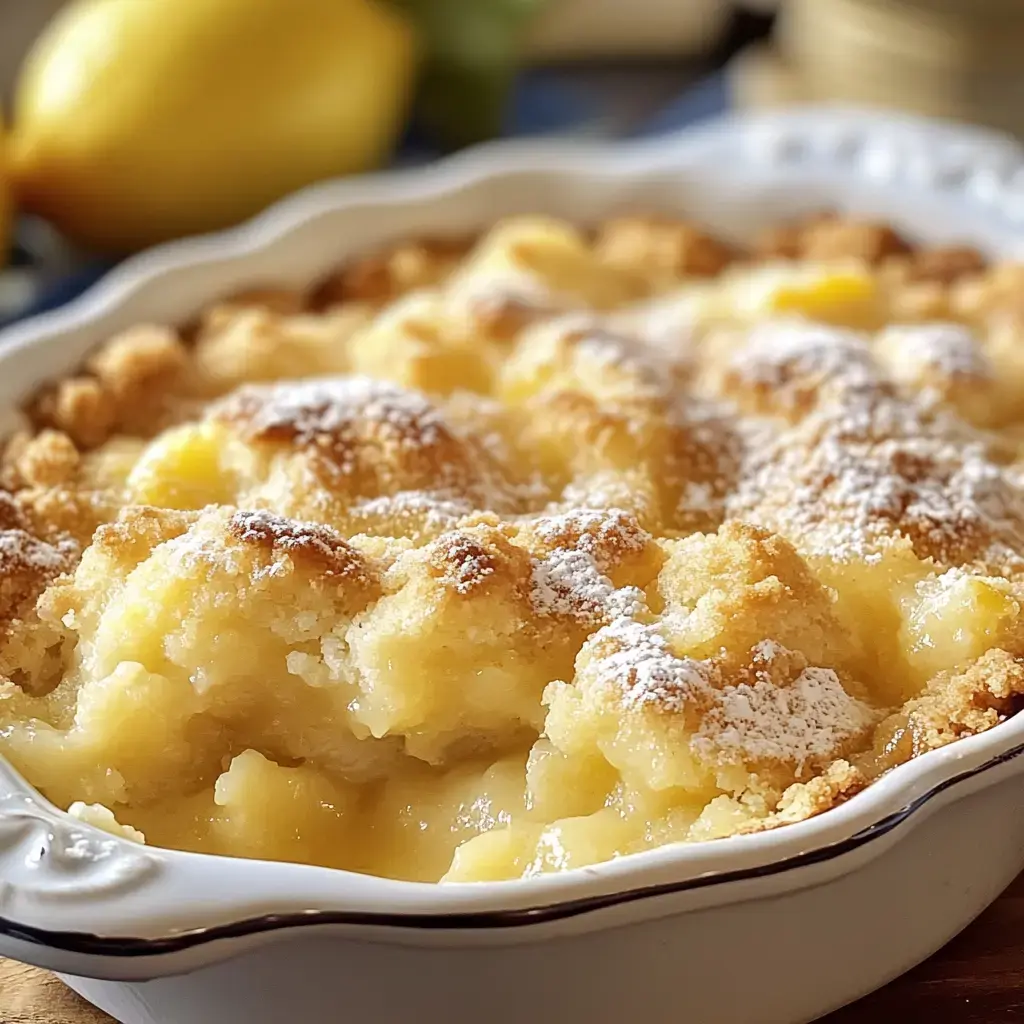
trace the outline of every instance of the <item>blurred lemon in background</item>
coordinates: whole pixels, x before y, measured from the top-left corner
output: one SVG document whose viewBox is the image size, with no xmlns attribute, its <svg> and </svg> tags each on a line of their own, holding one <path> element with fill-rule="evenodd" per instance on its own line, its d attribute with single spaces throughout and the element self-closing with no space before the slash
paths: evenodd
<svg viewBox="0 0 1024 1024">
<path fill-rule="evenodd" d="M 0 119 L 0 269 L 7 261 L 10 243 L 11 225 L 13 209 L 8 181 L 6 154 L 7 147 L 3 122 Z"/>
<path fill-rule="evenodd" d="M 398 14 L 373 0 L 75 0 L 53 20 L 29 55 L 16 90 L 9 163 L 20 205 L 49 219 L 73 240 L 90 248 L 122 251 L 239 222 L 288 192 L 314 181 L 376 167 L 386 158 L 402 128 L 415 71 L 415 43 L 410 25 Z"/>
</svg>

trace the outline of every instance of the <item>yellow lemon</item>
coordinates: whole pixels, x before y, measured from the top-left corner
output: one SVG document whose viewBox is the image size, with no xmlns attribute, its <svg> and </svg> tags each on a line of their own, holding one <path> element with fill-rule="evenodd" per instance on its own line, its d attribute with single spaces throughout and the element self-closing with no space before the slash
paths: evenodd
<svg viewBox="0 0 1024 1024">
<path fill-rule="evenodd" d="M 397 13 L 371 0 L 75 0 L 54 19 L 29 56 L 16 91 L 10 156 L 17 195 L 25 207 L 48 218 L 73 239 L 93 248 L 124 250 L 237 223 L 292 190 L 318 180 L 372 168 L 385 158 L 402 126 L 413 74 L 415 43 L 410 27 Z"/>
<path fill-rule="evenodd" d="M 0 267 L 4 266 L 8 255 L 11 224 L 13 213 L 13 204 L 11 199 L 6 166 L 6 145 L 3 125 L 0 121 Z"/>
</svg>

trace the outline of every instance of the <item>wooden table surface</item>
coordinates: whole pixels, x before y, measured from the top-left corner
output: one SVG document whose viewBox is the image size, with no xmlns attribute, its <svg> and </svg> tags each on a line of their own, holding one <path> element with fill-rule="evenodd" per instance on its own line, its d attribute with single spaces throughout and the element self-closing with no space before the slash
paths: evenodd
<svg viewBox="0 0 1024 1024">
<path fill-rule="evenodd" d="M 884 1022 L 943 1024 L 1024 1024 L 1024 878 L 1023 874 L 983 916 L 932 959 L 868 998 L 825 1018 L 822 1024 L 880 1024 Z M 110 1018 L 86 1005 L 49 974 L 0 959 L 0 1024 L 111 1024 Z"/>
</svg>

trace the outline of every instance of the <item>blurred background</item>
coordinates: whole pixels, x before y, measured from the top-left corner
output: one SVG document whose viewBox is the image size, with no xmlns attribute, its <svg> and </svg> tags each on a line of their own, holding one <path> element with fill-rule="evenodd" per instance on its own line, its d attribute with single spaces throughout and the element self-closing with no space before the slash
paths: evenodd
<svg viewBox="0 0 1024 1024">
<path fill-rule="evenodd" d="M 73 298 L 125 254 L 161 241 L 236 224 L 292 190 L 317 180 L 434 159 L 447 152 L 493 137 L 550 134 L 626 138 L 669 133 L 730 109 L 836 100 L 908 110 L 988 125 L 1024 137 L 1024 0 L 34 0 L 0 0 L 0 324 Z"/>
</svg>

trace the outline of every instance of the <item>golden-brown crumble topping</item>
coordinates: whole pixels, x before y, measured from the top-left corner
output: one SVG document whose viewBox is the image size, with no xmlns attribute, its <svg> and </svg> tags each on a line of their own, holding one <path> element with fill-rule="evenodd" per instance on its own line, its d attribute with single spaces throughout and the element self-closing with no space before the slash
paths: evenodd
<svg viewBox="0 0 1024 1024">
<path fill-rule="evenodd" d="M 830 212 L 816 214 L 800 223 L 769 229 L 758 241 L 756 251 L 760 256 L 815 261 L 826 261 L 851 258 L 877 264 L 889 258 L 911 252 L 911 245 L 888 224 L 846 217 Z"/>
<path fill-rule="evenodd" d="M 595 247 L 599 256 L 610 265 L 638 273 L 663 272 L 671 279 L 682 279 L 688 277 L 715 277 L 739 257 L 738 250 L 692 224 L 662 217 L 623 217 L 605 223 L 598 234 Z"/>
<path fill-rule="evenodd" d="M 511 501 L 499 468 L 479 438 L 460 435 L 423 394 L 364 377 L 342 377 L 303 382 L 243 387 L 212 407 L 212 419 L 235 425 L 246 442 L 286 449 L 306 458 L 323 486 L 354 498 L 372 499 L 404 493 L 429 492 L 472 500 L 480 508 L 503 507 Z"/>
<path fill-rule="evenodd" d="M 314 297 L 315 304 L 321 308 L 351 302 L 365 302 L 381 305 L 415 289 L 433 286 L 441 281 L 454 269 L 470 248 L 470 242 L 463 239 L 442 239 L 438 238 L 401 243 L 388 251 L 357 260 L 322 282 Z"/>
<path fill-rule="evenodd" d="M 977 249 L 966 246 L 947 246 L 949 247 L 926 248 L 901 258 L 898 263 L 904 280 L 911 283 L 930 283 L 949 286 L 966 277 L 982 274 L 987 268 L 987 261 Z"/>
<path fill-rule="evenodd" d="M 369 443 L 384 448 L 415 450 L 433 446 L 444 428 L 432 407 L 423 397 L 372 379 L 347 377 L 331 380 L 244 387 L 216 406 L 215 415 L 222 419 L 239 423 L 247 439 L 291 444 L 297 447 L 346 448 L 356 439 L 366 437 Z M 346 456 L 342 452 L 338 462 L 343 464 Z"/>
<path fill-rule="evenodd" d="M 908 537 L 919 557 L 947 565 L 976 563 L 996 572 L 1019 571 L 1024 537 L 1024 497 L 1005 470 L 987 452 L 983 441 L 940 422 L 934 422 L 879 391 L 871 391 L 815 413 L 754 453 L 730 508 L 733 514 L 769 526 L 796 540 L 809 552 L 836 558 L 867 556 L 888 538 Z"/>
<path fill-rule="evenodd" d="M 798 419 L 823 402 L 844 402 L 846 393 L 878 387 L 870 352 L 858 335 L 815 325 L 780 321 L 757 326 L 746 334 L 726 363 L 719 386 L 724 396 L 731 398 L 746 411 L 759 414 L 776 414 Z"/>
<path fill-rule="evenodd" d="M 938 748 L 965 736 L 977 734 L 991 728 L 1017 709 L 1024 682 L 1024 665 L 1007 651 L 996 648 L 986 652 L 960 672 L 949 671 L 942 673 L 931 682 L 922 696 L 909 702 L 892 724 L 910 730 L 912 738 L 912 753 Z"/>
<path fill-rule="evenodd" d="M 0 530 L 0 621 L 6 622 L 23 617 L 30 612 L 35 601 L 51 581 L 72 567 L 77 548 L 69 541 L 51 544 L 19 528 Z"/>
<path fill-rule="evenodd" d="M 109 436 L 116 422 L 116 411 L 112 402 L 99 381 L 85 376 L 60 381 L 53 390 L 43 394 L 33 410 L 35 421 L 41 425 L 50 425 L 66 433 L 80 446 L 86 449 L 98 446 Z"/>
<path fill-rule="evenodd" d="M 260 546 L 274 553 L 285 552 L 291 557 L 317 567 L 326 579 L 347 578 L 367 580 L 369 573 L 363 557 L 349 545 L 339 533 L 331 528 L 320 524 L 299 522 L 261 510 L 235 512 L 228 524 L 229 533 L 244 543 Z"/>
<path fill-rule="evenodd" d="M 482 524 L 444 533 L 427 546 L 428 562 L 430 573 L 444 589 L 460 595 L 472 595 L 475 591 L 487 589 L 501 589 L 516 597 L 522 590 L 522 583 L 528 563 L 525 553 L 513 546 L 500 530 L 489 524 Z"/>
<path fill-rule="evenodd" d="M 123 409 L 146 397 L 156 385 L 172 389 L 188 366 L 188 355 L 176 332 L 168 328 L 154 325 L 140 327 L 127 331 L 108 342 L 87 363 L 88 368 L 102 384 L 118 407 Z"/>
<path fill-rule="evenodd" d="M 17 498 L 8 491 L 0 491 L 0 530 L 26 529 L 28 525 L 25 513 Z"/>
<path fill-rule="evenodd" d="M 226 304 L 212 308 L 202 319 L 196 332 L 195 359 L 199 379 L 211 394 L 225 392 L 245 382 L 277 380 L 287 376 L 291 365 L 304 365 L 312 373 L 329 373 L 349 370 L 349 361 L 345 343 L 370 318 L 370 311 L 363 306 L 344 307 L 326 315 L 312 315 L 301 312 L 282 312 L 266 305 L 238 306 Z"/>
<path fill-rule="evenodd" d="M 206 312 L 203 321 L 209 323 L 211 319 L 228 320 L 243 310 L 261 310 L 281 316 L 296 316 L 307 310 L 309 303 L 305 292 L 293 289 L 272 287 L 244 289 L 230 296 Z"/>
<path fill-rule="evenodd" d="M 994 319 L 1007 319 L 1017 325 L 1024 317 L 1024 263 L 1000 263 L 992 266 L 982 273 L 968 277 L 956 284 L 952 291 L 951 300 L 952 308 L 957 315 L 973 321 L 990 321 Z"/>
<path fill-rule="evenodd" d="M 127 434 L 152 435 L 172 421 L 178 413 L 177 404 L 191 360 L 176 330 L 156 325 L 142 325 L 109 339 L 89 360 L 86 367 L 92 376 L 73 377 L 59 382 L 54 388 L 44 390 L 29 407 L 30 418 L 40 427 L 53 427 L 68 434 L 75 443 L 86 449 L 98 447 L 118 429 Z"/>
<path fill-rule="evenodd" d="M 599 509 L 581 508 L 573 511 L 540 516 L 527 521 L 524 528 L 535 540 L 538 547 L 546 553 L 561 550 L 577 549 L 591 557 L 602 572 L 608 573 L 623 562 L 647 550 L 652 539 L 649 533 L 641 527 L 636 517 L 619 508 Z"/>
<path fill-rule="evenodd" d="M 1020 266 L 992 264 L 971 247 L 918 248 L 886 224 L 828 213 L 769 231 L 746 253 L 685 220 L 623 215 L 586 232 L 548 217 L 513 217 L 474 242 L 409 241 L 358 259 L 309 290 L 266 286 L 226 297 L 181 329 L 142 325 L 111 338 L 73 375 L 28 402 L 31 430 L 10 438 L 0 469 L 0 751 L 60 806 L 130 838 L 208 852 L 304 861 L 423 881 L 497 879 L 561 870 L 662 845 L 772 829 L 827 811 L 916 755 L 1000 725 L 1024 700 L 1024 356 Z"/>
<path fill-rule="evenodd" d="M 114 521 L 102 525 L 95 532 L 92 545 L 95 549 L 124 564 L 133 566 L 139 564 L 157 545 L 180 536 L 188 530 L 195 520 L 195 514 L 171 509 L 154 508 L 145 506 L 126 506 Z"/>
<path fill-rule="evenodd" d="M 43 430 L 20 446 L 13 464 L 17 480 L 30 487 L 52 487 L 69 483 L 74 477 L 80 465 L 80 454 L 73 441 L 66 434 L 51 430 Z"/>
</svg>

